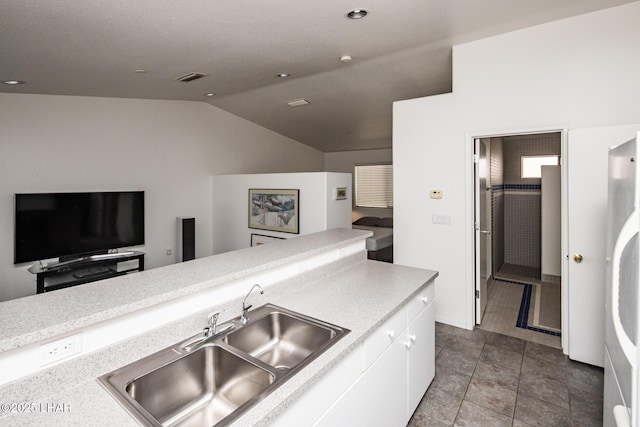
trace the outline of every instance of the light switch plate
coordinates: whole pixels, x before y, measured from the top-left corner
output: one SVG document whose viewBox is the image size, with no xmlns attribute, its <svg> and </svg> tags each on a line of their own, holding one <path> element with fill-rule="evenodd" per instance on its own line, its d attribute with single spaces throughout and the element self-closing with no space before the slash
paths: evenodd
<svg viewBox="0 0 640 427">
<path fill-rule="evenodd" d="M 439 215 L 435 214 L 433 215 L 432 216 L 432 222 L 433 224 L 446 225 L 451 225 L 451 216 L 449 215 Z"/>
</svg>

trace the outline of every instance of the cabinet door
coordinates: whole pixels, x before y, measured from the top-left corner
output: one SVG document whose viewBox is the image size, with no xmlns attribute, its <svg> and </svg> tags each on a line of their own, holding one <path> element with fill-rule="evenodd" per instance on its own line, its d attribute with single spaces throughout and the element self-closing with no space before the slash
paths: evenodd
<svg viewBox="0 0 640 427">
<path fill-rule="evenodd" d="M 314 427 L 333 427 L 338 426 L 361 427 L 368 427 L 372 424 L 367 424 L 367 420 L 365 419 L 365 415 L 368 409 L 365 394 L 365 381 L 362 375 L 314 425 Z"/>
<path fill-rule="evenodd" d="M 407 394 L 408 398 L 407 405 L 406 422 L 408 422 L 423 397 L 435 374 L 435 308 L 432 302 L 409 326 L 407 330 L 407 335 L 411 345 L 408 351 Z"/>
<path fill-rule="evenodd" d="M 406 329 L 399 336 L 372 365 L 364 376 L 365 381 L 365 395 L 367 403 L 367 410 L 365 414 L 366 426 L 381 426 L 390 427 L 406 425 L 407 395 L 407 351 L 405 347 L 406 339 Z"/>
<path fill-rule="evenodd" d="M 310 426 L 320 418 L 361 375 L 362 367 L 362 348 L 358 347 L 335 366 L 322 378 L 293 403 L 270 424 L 275 427 L 293 427 Z"/>
</svg>

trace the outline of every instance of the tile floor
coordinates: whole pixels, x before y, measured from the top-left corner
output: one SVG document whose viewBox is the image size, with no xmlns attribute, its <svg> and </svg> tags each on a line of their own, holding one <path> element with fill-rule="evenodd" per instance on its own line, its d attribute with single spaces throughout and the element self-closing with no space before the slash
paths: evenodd
<svg viewBox="0 0 640 427">
<path fill-rule="evenodd" d="M 500 269 L 500 271 L 495 274 L 495 277 L 510 280 L 514 280 L 518 281 L 521 280 L 528 283 L 532 282 L 540 282 L 541 271 L 540 268 L 510 264 L 504 264 Z"/>
<path fill-rule="evenodd" d="M 488 284 L 488 302 L 484 313 L 482 324 L 478 326 L 481 329 L 550 346 L 557 348 L 561 348 L 561 337 L 550 335 L 516 327 L 524 286 L 516 283 L 505 282 L 500 280 L 490 280 Z"/>
<path fill-rule="evenodd" d="M 471 331 L 436 323 L 436 376 L 409 423 L 410 427 L 438 426 L 601 426 L 602 420 L 603 369 L 569 360 L 559 349 L 479 329 Z"/>
</svg>

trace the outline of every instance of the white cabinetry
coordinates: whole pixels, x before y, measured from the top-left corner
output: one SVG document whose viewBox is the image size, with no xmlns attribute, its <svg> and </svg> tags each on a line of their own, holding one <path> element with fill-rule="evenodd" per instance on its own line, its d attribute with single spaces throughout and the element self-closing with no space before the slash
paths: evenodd
<svg viewBox="0 0 640 427">
<path fill-rule="evenodd" d="M 343 396 L 349 393 L 357 393 L 351 386 L 362 376 L 362 345 L 349 354 L 335 366 L 321 379 L 308 390 L 282 413 L 271 425 L 279 427 L 289 427 L 310 426 L 317 420 Z M 353 411 L 358 412 L 364 411 L 364 406 L 360 408 L 354 406 Z"/>
<path fill-rule="evenodd" d="M 434 377 L 435 367 L 435 329 L 434 284 L 430 283 L 414 298 L 402 307 L 365 339 L 364 343 L 351 353 L 328 374 L 318 382 L 273 422 L 273 426 L 324 426 L 347 425 L 351 427 L 388 426 L 405 426 L 412 415 Z"/>
<path fill-rule="evenodd" d="M 339 426 L 360 427 L 371 426 L 371 424 L 367 424 L 366 414 L 368 410 L 368 405 L 365 399 L 365 389 L 366 383 L 364 375 L 360 377 L 313 426 L 316 427 L 334 427 Z"/>
<path fill-rule="evenodd" d="M 409 326 L 407 332 L 411 346 L 408 350 L 408 376 L 407 393 L 408 397 L 406 413 L 406 422 L 408 422 L 425 393 L 435 374 L 435 311 L 432 304 L 420 314 Z"/>
<path fill-rule="evenodd" d="M 406 335 L 402 334 L 392 342 L 392 343 L 365 373 L 365 400 L 367 401 L 366 426 L 397 426 L 407 424 L 402 422 L 406 417 L 407 399 L 406 386 L 407 380 L 406 376 L 407 368 L 407 350 L 405 346 Z"/>
</svg>

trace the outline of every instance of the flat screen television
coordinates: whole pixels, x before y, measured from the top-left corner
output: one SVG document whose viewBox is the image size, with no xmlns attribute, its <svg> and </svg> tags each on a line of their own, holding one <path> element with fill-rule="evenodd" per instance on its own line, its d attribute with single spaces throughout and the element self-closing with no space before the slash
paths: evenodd
<svg viewBox="0 0 640 427">
<path fill-rule="evenodd" d="M 86 254 L 108 253 L 108 250 L 144 244 L 144 191 L 123 191 L 119 192 L 53 193 L 23 194 L 15 194 L 15 219 L 14 264 L 58 257 L 62 261 Z"/>
</svg>

